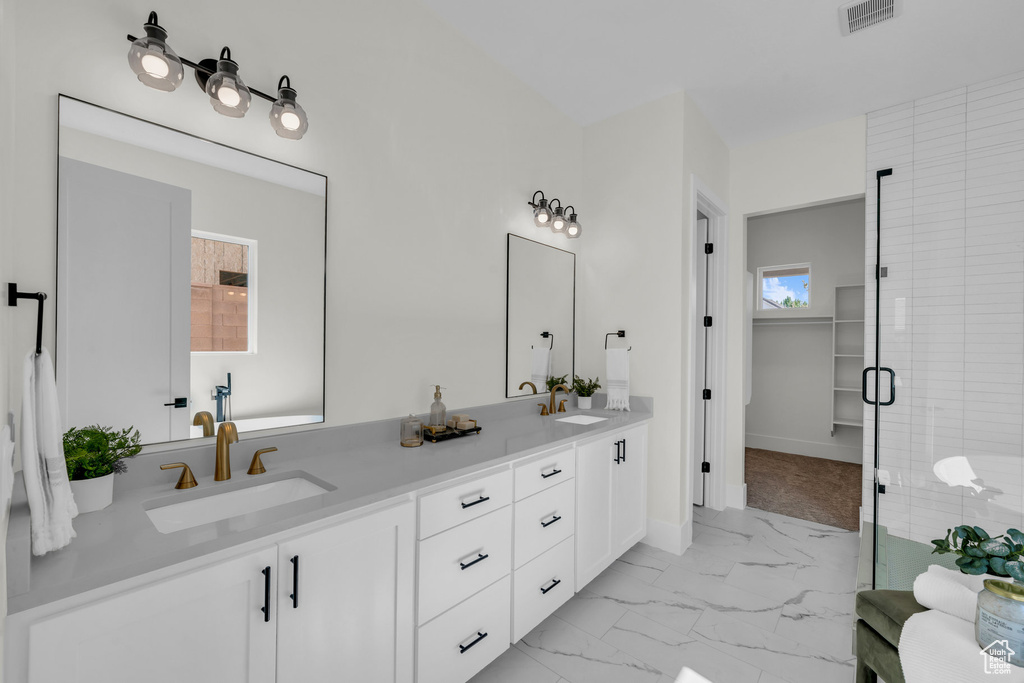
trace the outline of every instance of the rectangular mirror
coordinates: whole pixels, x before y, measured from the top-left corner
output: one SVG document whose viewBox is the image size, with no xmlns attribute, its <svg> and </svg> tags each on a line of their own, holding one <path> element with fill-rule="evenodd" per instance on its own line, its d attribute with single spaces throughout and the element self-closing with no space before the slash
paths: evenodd
<svg viewBox="0 0 1024 683">
<path fill-rule="evenodd" d="M 506 398 L 531 395 L 534 390 L 523 382 L 532 381 L 540 393 L 546 392 L 546 378 L 567 376 L 567 383 L 571 384 L 574 371 L 575 303 L 575 254 L 508 233 L 507 249 Z"/>
<path fill-rule="evenodd" d="M 322 422 L 324 411 L 324 337 L 327 177 L 63 96 L 59 100 L 57 323 L 56 365 L 58 397 L 66 428 L 95 424 L 138 428 L 146 445 L 210 435 L 220 421 L 232 420 L 240 432 Z"/>
</svg>

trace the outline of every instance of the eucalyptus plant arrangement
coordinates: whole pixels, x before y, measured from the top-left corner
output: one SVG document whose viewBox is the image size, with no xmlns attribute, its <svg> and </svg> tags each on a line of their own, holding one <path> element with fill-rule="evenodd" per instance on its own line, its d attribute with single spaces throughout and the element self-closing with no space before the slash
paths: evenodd
<svg viewBox="0 0 1024 683">
<path fill-rule="evenodd" d="M 547 389 L 549 392 L 556 386 L 560 384 L 565 384 L 567 381 L 568 373 L 560 377 L 550 376 L 546 381 Z"/>
<path fill-rule="evenodd" d="M 984 529 L 976 526 L 961 525 L 948 530 L 945 538 L 933 540 L 933 554 L 941 554 L 954 553 L 959 556 L 955 563 L 963 573 L 974 575 L 989 574 L 999 576 L 1009 576 L 1018 582 L 1024 583 L 1024 562 L 1021 558 L 1024 554 L 1024 533 L 1016 529 L 1008 529 L 1005 534 L 991 538 Z"/>
<path fill-rule="evenodd" d="M 96 425 L 86 427 L 69 429 L 63 436 L 63 446 L 69 480 L 83 480 L 92 479 L 115 473 L 124 473 L 128 467 L 124 460 L 135 456 L 142 450 L 140 433 L 131 426 L 122 430 Z"/>
<path fill-rule="evenodd" d="M 597 390 L 602 387 L 599 383 L 599 378 L 583 380 L 582 378 L 575 374 L 572 386 L 573 391 L 580 397 L 592 397 Z"/>
</svg>

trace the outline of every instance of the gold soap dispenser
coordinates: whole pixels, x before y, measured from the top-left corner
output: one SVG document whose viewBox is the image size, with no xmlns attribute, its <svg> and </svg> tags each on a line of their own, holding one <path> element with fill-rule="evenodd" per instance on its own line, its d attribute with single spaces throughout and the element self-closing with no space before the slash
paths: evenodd
<svg viewBox="0 0 1024 683">
<path fill-rule="evenodd" d="M 443 431 L 446 427 L 446 408 L 444 404 L 441 400 L 441 385 L 435 385 L 434 401 L 431 407 L 429 421 L 429 426 L 437 428 Z"/>
</svg>

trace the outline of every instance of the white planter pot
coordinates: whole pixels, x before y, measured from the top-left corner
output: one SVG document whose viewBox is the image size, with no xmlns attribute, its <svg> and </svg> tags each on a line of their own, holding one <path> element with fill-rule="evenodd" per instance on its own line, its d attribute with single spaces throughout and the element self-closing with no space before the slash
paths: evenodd
<svg viewBox="0 0 1024 683">
<path fill-rule="evenodd" d="M 109 506 L 112 502 L 114 473 L 91 479 L 70 481 L 71 489 L 80 514 L 100 510 Z"/>
<path fill-rule="evenodd" d="M 585 397 L 581 396 L 577 396 L 578 404 L 578 408 L 582 410 L 586 410 L 591 409 L 592 405 L 592 396 Z"/>
</svg>

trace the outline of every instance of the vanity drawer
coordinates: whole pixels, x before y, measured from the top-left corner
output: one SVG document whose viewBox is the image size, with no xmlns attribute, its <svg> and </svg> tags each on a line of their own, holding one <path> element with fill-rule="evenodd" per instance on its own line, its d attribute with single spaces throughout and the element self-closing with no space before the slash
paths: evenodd
<svg viewBox="0 0 1024 683">
<path fill-rule="evenodd" d="M 574 477 L 575 469 L 575 449 L 571 448 L 565 450 L 555 451 L 521 466 L 515 469 L 515 497 L 517 501 L 528 497 L 538 492 Z"/>
<path fill-rule="evenodd" d="M 476 674 L 508 648 L 510 644 L 510 578 L 506 577 L 419 629 L 417 667 L 417 683 L 463 683 Z"/>
<path fill-rule="evenodd" d="M 514 573 L 513 619 L 512 642 L 517 642 L 570 598 L 574 593 L 574 538 L 570 537 Z"/>
<path fill-rule="evenodd" d="M 515 566 L 520 567 L 555 545 L 574 534 L 575 522 L 575 480 L 568 480 L 515 504 Z"/>
<path fill-rule="evenodd" d="M 418 624 L 424 623 L 502 577 L 510 573 L 512 541 L 511 532 L 512 507 L 506 507 L 480 518 L 420 542 L 419 571 L 419 601 Z"/>
<path fill-rule="evenodd" d="M 420 517 L 419 538 L 423 539 L 460 524 L 480 517 L 490 512 L 509 504 L 512 500 L 512 472 L 507 470 L 483 478 L 463 483 L 444 490 L 426 495 L 420 498 Z"/>
</svg>

